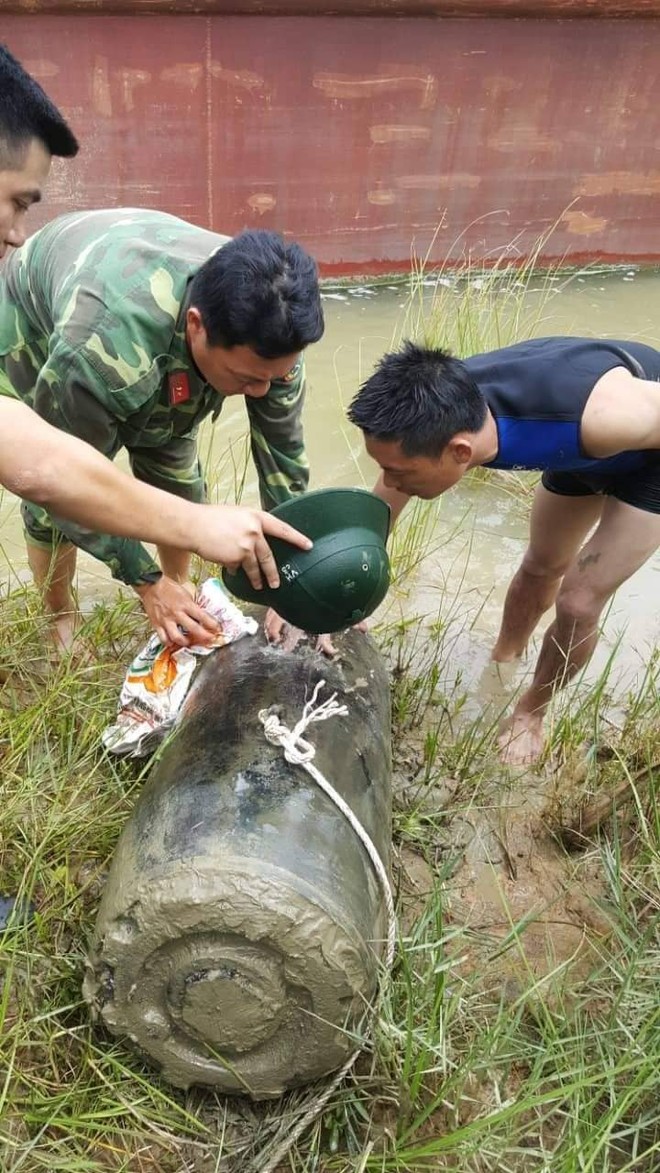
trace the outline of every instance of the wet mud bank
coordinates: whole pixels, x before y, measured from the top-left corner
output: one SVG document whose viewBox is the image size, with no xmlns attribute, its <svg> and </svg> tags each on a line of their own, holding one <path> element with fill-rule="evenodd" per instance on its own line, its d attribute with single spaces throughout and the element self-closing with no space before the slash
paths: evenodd
<svg viewBox="0 0 660 1173">
<path fill-rule="evenodd" d="M 558 795 L 572 795 L 573 803 L 579 802 L 580 782 L 568 769 L 508 772 L 493 761 L 490 781 L 482 780 L 477 794 L 471 795 L 466 784 L 450 779 L 431 787 L 417 810 L 417 818 L 427 818 L 435 830 L 425 851 L 403 844 L 396 859 L 405 926 L 413 924 L 431 898 L 440 871 L 444 874 L 443 899 L 446 924 L 457 931 L 458 949 L 452 968 L 456 980 L 470 982 L 478 972 L 482 989 L 507 1003 L 515 1003 L 533 981 L 538 999 L 549 1004 L 578 995 L 582 982 L 589 978 L 612 934 L 615 918 L 599 852 L 586 836 L 568 849 Z M 407 778 L 399 779 L 395 759 L 394 783 L 395 803 L 405 799 Z"/>
</svg>

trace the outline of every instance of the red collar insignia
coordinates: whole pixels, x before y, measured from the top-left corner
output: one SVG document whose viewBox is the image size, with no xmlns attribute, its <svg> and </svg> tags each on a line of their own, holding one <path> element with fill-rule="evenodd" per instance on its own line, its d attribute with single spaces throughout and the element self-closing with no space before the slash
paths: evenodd
<svg viewBox="0 0 660 1173">
<path fill-rule="evenodd" d="M 190 388 L 188 374 L 184 371 L 179 371 L 168 375 L 168 385 L 169 405 L 174 406 L 187 402 L 190 398 Z"/>
</svg>

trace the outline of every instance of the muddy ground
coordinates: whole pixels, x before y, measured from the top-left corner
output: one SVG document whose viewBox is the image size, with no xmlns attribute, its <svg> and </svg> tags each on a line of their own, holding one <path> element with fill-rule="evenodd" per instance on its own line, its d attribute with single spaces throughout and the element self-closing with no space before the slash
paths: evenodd
<svg viewBox="0 0 660 1173">
<path fill-rule="evenodd" d="M 468 932 L 461 939 L 460 972 L 471 972 L 486 960 L 484 984 L 498 988 L 513 1000 L 534 980 L 558 985 L 565 993 L 591 973 L 613 927 L 607 910 L 608 891 L 600 859 L 588 837 L 575 835 L 569 844 L 567 831 L 578 823 L 578 791 L 583 781 L 583 768 L 574 765 L 558 771 L 551 766 L 506 777 L 495 765 L 492 783 L 480 786 L 478 799 L 471 803 L 464 783 L 448 781 L 430 787 L 416 807 L 417 817 L 433 829 L 418 848 L 405 840 L 394 850 L 404 931 L 412 925 L 431 894 L 439 869 L 450 875 L 445 884 L 445 916 L 448 923 Z M 410 790 L 410 746 L 395 765 L 394 783 L 395 801 L 407 802 Z"/>
</svg>

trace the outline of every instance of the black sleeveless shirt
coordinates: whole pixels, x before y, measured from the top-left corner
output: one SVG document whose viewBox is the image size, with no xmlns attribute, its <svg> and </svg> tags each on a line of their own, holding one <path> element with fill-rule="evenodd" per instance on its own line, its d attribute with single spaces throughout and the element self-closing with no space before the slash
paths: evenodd
<svg viewBox="0 0 660 1173">
<path fill-rule="evenodd" d="M 640 342 L 593 339 L 563 336 L 534 339 L 468 358 L 464 364 L 484 396 L 497 425 L 499 445 L 497 457 L 486 466 L 501 469 L 532 469 L 624 473 L 641 467 L 647 463 L 650 453 L 642 450 L 625 452 L 599 459 L 588 457 L 581 451 L 580 422 L 588 399 L 596 383 L 610 369 L 623 366 L 636 376 L 660 382 L 660 352 Z"/>
</svg>

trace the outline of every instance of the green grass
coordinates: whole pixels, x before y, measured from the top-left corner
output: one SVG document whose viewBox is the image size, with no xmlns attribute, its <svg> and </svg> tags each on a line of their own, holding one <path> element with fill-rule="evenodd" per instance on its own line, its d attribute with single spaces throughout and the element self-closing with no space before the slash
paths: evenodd
<svg viewBox="0 0 660 1173">
<path fill-rule="evenodd" d="M 597 934 L 589 970 L 570 982 L 561 961 L 540 977 L 526 957 L 527 919 L 512 920 L 497 933 L 455 915 L 452 886 L 463 856 L 456 826 L 479 823 L 510 784 L 494 765 L 491 734 L 474 723 L 460 726 L 461 695 L 440 695 L 432 666 L 443 659 L 446 628 L 437 622 L 425 647 L 426 661 L 413 670 L 412 624 L 379 633 L 393 668 L 397 779 L 395 822 L 395 877 L 402 928 L 395 968 L 385 992 L 375 1034 L 351 1077 L 281 1167 L 293 1171 L 544 1170 L 560 1173 L 655 1169 L 660 1161 L 658 1115 L 660 932 L 660 820 L 653 783 L 582 855 L 566 857 L 566 876 L 580 888 L 582 875 L 595 885 L 609 931 Z M 96 668 L 42 667 L 43 640 L 31 593 L 21 592 L 2 607 L 2 645 L 24 665 L 4 691 L 0 730 L 3 765 L 3 802 L 0 811 L 3 886 L 35 901 L 38 911 L 33 924 L 8 930 L 0 939 L 0 1134 L 4 1144 L 3 1173 L 51 1171 L 256 1169 L 303 1111 L 311 1093 L 301 1092 L 275 1105 L 253 1106 L 199 1091 L 186 1095 L 165 1086 L 130 1050 L 91 1026 L 80 992 L 86 946 L 109 857 L 141 782 L 137 767 L 113 763 L 99 751 L 99 733 L 112 712 L 128 651 L 140 636 L 140 620 L 124 600 L 93 615 L 86 634 L 98 649 Z M 617 744 L 617 768 L 633 770 L 660 751 L 653 704 L 658 678 L 654 674 L 627 704 L 631 717 Z M 594 705 L 608 703 L 606 688 L 594 691 L 581 716 L 583 737 L 594 727 Z M 412 852 L 427 879 L 428 891 L 411 889 L 406 878 Z M 584 778 L 581 793 L 590 798 L 594 777 Z"/>
</svg>

